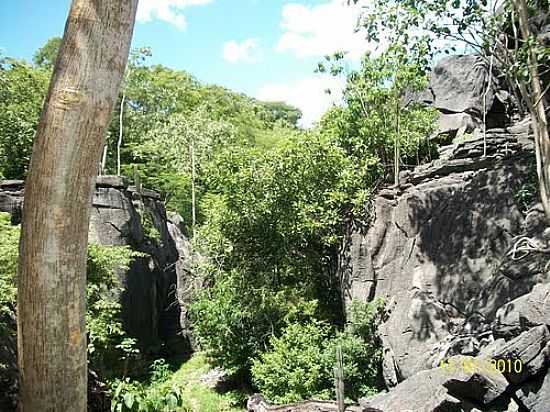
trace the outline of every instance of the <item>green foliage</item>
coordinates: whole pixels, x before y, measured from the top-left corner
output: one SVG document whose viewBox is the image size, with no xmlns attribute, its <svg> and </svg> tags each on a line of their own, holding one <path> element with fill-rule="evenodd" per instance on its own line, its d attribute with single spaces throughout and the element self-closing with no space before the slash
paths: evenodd
<svg viewBox="0 0 550 412">
<path fill-rule="evenodd" d="M 132 251 L 127 247 L 109 247 L 93 244 L 89 244 L 88 249 L 87 274 L 87 309 L 86 318 L 88 337 L 88 354 L 90 366 L 103 376 L 113 376 L 127 372 L 129 361 L 136 358 L 139 353 L 135 339 L 129 338 L 123 328 L 120 316 L 121 306 L 118 299 L 123 290 L 117 273 L 127 269 L 132 259 L 142 255 Z"/>
<path fill-rule="evenodd" d="M 36 68 L 22 61 L 6 58 L 0 58 L 0 176 L 10 179 L 19 179 L 25 177 L 30 160 L 33 139 L 38 122 L 47 88 L 50 75 L 48 70 L 41 68 Z"/>
<path fill-rule="evenodd" d="M 170 378 L 171 372 L 164 360 L 161 359 L 154 362 L 151 366 L 151 378 L 147 385 L 136 381 L 132 381 L 128 378 L 120 380 L 116 380 L 112 383 L 113 393 L 111 404 L 111 411 L 116 412 L 173 412 L 177 410 L 188 410 L 183 408 L 184 398 L 183 400 L 181 388 L 176 385 L 170 386 L 165 385 L 166 381 Z"/>
<path fill-rule="evenodd" d="M 292 127 L 297 127 L 298 122 L 302 115 L 301 111 L 283 102 L 260 102 L 261 109 L 258 112 L 260 118 L 270 125 L 274 125 L 278 122 L 286 123 L 288 125 Z"/>
<path fill-rule="evenodd" d="M 143 229 L 143 233 L 145 238 L 154 243 L 158 244 L 161 238 L 161 234 L 154 224 L 152 212 L 148 210 L 138 206 L 137 211 L 140 217 L 141 225 Z"/>
<path fill-rule="evenodd" d="M 235 270 L 229 273 L 220 273 L 215 278 L 215 282 L 212 288 L 202 291 L 189 310 L 194 321 L 194 332 L 214 364 L 221 366 L 233 373 L 245 373 L 250 366 L 253 358 L 265 350 L 270 335 L 280 330 L 290 322 L 305 321 L 315 314 L 317 306 L 315 301 L 308 301 L 300 295 L 299 290 L 289 288 L 278 290 L 242 275 Z"/>
<path fill-rule="evenodd" d="M 539 197 L 539 188 L 538 177 L 535 164 L 532 164 L 530 168 L 528 169 L 526 178 L 523 180 L 519 186 L 515 188 L 514 193 L 514 198 L 519 206 L 520 210 L 525 213 L 531 208 Z"/>
<path fill-rule="evenodd" d="M 312 398 L 326 399 L 334 398 L 333 368 L 336 363 L 336 348 L 341 347 L 343 355 L 345 395 L 355 401 L 361 397 L 371 395 L 380 390 L 379 376 L 382 358 L 381 344 L 376 331 L 383 308 L 381 302 L 377 301 L 367 305 L 354 304 L 351 316 L 352 319 L 343 332 L 334 332 L 327 324 L 320 322 L 313 322 L 305 324 L 291 323 L 282 333 L 281 337 L 272 337 L 270 344 L 271 350 L 260 355 L 254 362 L 252 368 L 253 380 L 263 394 L 276 403 L 287 403 Z"/>
<path fill-rule="evenodd" d="M 62 38 L 58 37 L 53 37 L 48 40 L 45 45 L 40 48 L 36 52 L 33 57 L 33 61 L 36 66 L 48 69 L 52 69 L 58 54 L 62 42 Z"/>
<path fill-rule="evenodd" d="M 362 189 L 370 184 L 370 170 L 358 171 L 343 150 L 324 137 L 314 133 L 308 134 L 303 133 L 266 152 L 240 147 L 229 148 L 215 156 L 203 174 L 205 187 L 209 194 L 202 204 L 206 212 L 205 223 L 197 233 L 196 245 L 220 264 L 203 271 L 203 275 L 213 284 L 212 288 L 201 294 L 191 309 L 196 332 L 202 345 L 217 362 L 233 370 L 245 372 L 250 364 L 250 360 L 269 346 L 269 337 L 280 332 L 289 322 L 291 315 L 316 302 L 320 303 L 319 307 L 306 313 L 328 320 L 336 320 L 339 312 L 338 292 L 329 271 L 334 261 L 341 234 L 341 216 L 353 208 L 354 204 L 363 206 L 366 194 Z"/>
<path fill-rule="evenodd" d="M 330 397 L 329 390 L 331 383 L 330 365 L 326 365 L 323 361 L 325 357 L 324 349 L 331 333 L 330 326 L 319 322 L 304 324 L 291 324 L 285 329 L 280 337 L 274 337 L 271 341 L 272 350 L 262 354 L 258 360 L 254 361 L 252 372 L 254 382 L 266 397 L 276 403 L 288 403 L 315 397 L 326 399 Z"/>
<path fill-rule="evenodd" d="M 10 215 L 1 211 L 0 213 L 0 337 L 16 333 L 2 323 L 1 319 L 10 316 L 14 313 L 15 309 L 16 292 L 17 292 L 15 280 L 17 269 L 18 243 L 19 241 L 19 228 L 10 224 Z"/>
<path fill-rule="evenodd" d="M 188 115 L 175 114 L 163 121 L 157 121 L 148 132 L 143 134 L 137 142 L 130 145 L 135 163 L 145 186 L 152 187 L 166 194 L 166 203 L 168 207 L 177 210 L 184 217 L 184 221 L 191 222 L 191 186 L 193 157 L 194 155 L 195 175 L 199 176 L 203 173 L 204 165 L 222 145 L 230 145 L 235 143 L 235 128 L 226 121 L 212 121 L 202 108 Z M 199 200 L 202 194 L 198 187 L 197 196 Z M 130 165 L 124 168 L 125 172 L 130 169 Z"/>
<path fill-rule="evenodd" d="M 266 153 L 244 148 L 231 148 L 215 156 L 204 172 L 204 184 L 209 193 L 218 197 L 216 208 L 208 208 L 209 231 L 218 230 L 232 245 L 232 257 L 237 260 L 230 263 L 232 267 L 242 264 L 259 269 L 291 262 L 303 261 L 304 254 L 322 260 L 323 248 L 336 244 L 339 238 L 339 227 L 341 217 L 362 189 L 370 184 L 372 177 L 369 170 L 358 170 L 345 153 L 328 139 L 314 133 L 303 133 Z M 215 256 L 219 251 L 210 250 Z"/>
<path fill-rule="evenodd" d="M 436 110 L 416 104 L 403 105 L 403 94 L 420 90 L 427 85 L 427 78 L 418 60 L 413 60 L 411 56 L 405 57 L 403 49 L 394 47 L 377 57 L 364 56 L 359 70 L 348 73 L 346 87 L 344 92 L 345 106 L 334 108 L 325 114 L 320 123 L 321 133 L 332 137 L 361 168 L 368 168 L 376 160 L 386 169 L 394 163 L 395 145 L 400 149 L 399 162 L 408 165 L 421 163 L 429 156 L 431 148 L 428 138 L 435 128 Z M 340 73 L 339 59 L 343 56 L 327 57 L 329 68 L 320 63 L 318 70 L 323 71 L 329 70 L 334 73 Z"/>
<path fill-rule="evenodd" d="M 196 411 L 237 412 L 242 410 L 233 406 L 237 403 L 243 401 L 232 393 L 219 394 L 209 388 L 201 381 L 201 377 L 211 369 L 206 360 L 201 354 L 195 354 L 192 359 L 183 364 L 177 371 L 173 372 L 163 360 L 158 361 L 151 366 L 151 378 L 145 382 L 138 382 L 127 379 L 115 381 L 111 384 L 113 395 L 112 412 L 124 411 L 179 412 Z"/>
</svg>

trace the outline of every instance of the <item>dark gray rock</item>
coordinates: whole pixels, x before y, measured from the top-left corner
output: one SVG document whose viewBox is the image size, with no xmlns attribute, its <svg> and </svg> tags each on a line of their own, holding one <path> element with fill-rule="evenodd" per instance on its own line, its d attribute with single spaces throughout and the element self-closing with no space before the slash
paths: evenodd
<svg viewBox="0 0 550 412">
<path fill-rule="evenodd" d="M 516 299 L 505 305 L 497 311 L 495 324 L 494 328 L 498 331 L 498 334 L 506 336 L 515 335 L 534 326 L 546 324 L 550 325 L 550 284 L 538 284 L 533 287 L 531 292 Z"/>
<path fill-rule="evenodd" d="M 271 405 L 261 394 L 253 394 L 247 401 L 247 411 L 250 412 L 338 412 L 338 405 L 333 401 L 308 400 L 301 402 L 285 405 Z M 385 412 L 376 408 L 365 406 L 347 406 L 344 412 Z"/>
<path fill-rule="evenodd" d="M 516 396 L 521 405 L 527 410 L 531 412 L 548 412 L 550 409 L 550 372 L 539 376 L 527 382 L 519 389 L 515 393 Z"/>
<path fill-rule="evenodd" d="M 472 132 L 479 124 L 470 114 L 461 112 L 462 113 L 440 113 L 438 120 L 438 127 L 437 134 L 443 134 L 447 133 L 457 137 L 463 136 L 464 134 Z"/>
<path fill-rule="evenodd" d="M 519 336 L 507 342 L 500 340 L 483 351 L 483 355 L 495 360 L 509 360 L 513 366 L 514 361 L 521 361 L 521 372 L 516 373 L 507 369 L 503 374 L 511 383 L 519 384 L 545 371 L 550 364 L 550 333 L 546 325 L 542 325 L 530 329 L 524 332 Z"/>
<path fill-rule="evenodd" d="M 134 260 L 127 271 L 119 274 L 126 291 L 120 296 L 124 325 L 130 335 L 137 338 L 140 345 L 145 352 L 163 347 L 167 354 L 186 353 L 190 350 L 189 333 L 182 333 L 182 325 L 188 331 L 189 327 L 188 323 L 183 323 L 184 316 L 180 316 L 183 306 L 177 298 L 181 295 L 177 291 L 182 288 L 190 277 L 183 267 L 190 255 L 190 245 L 179 226 L 169 222 L 166 211 L 158 193 L 144 189 L 139 193 L 131 189 L 123 178 L 116 176 L 99 176 L 93 198 L 89 229 L 89 242 L 105 245 L 129 246 L 134 250 L 141 252 L 145 255 Z M 13 223 L 19 223 L 23 202 L 24 190 L 22 181 L 0 181 L 0 211 L 5 211 L 11 214 Z"/>
<path fill-rule="evenodd" d="M 494 83 L 489 83 L 489 77 L 488 65 L 481 57 L 473 55 L 458 55 L 448 57 L 439 61 L 434 68 L 430 80 L 429 87 L 434 97 L 433 106 L 444 113 L 459 113 L 463 112 L 473 114 L 480 117 L 492 107 L 495 91 Z"/>
<path fill-rule="evenodd" d="M 502 373 L 489 369 L 490 362 L 482 358 L 476 358 L 464 356 L 456 356 L 449 359 L 448 362 L 454 362 L 454 370 L 459 369 L 459 371 L 455 372 L 441 384 L 448 389 L 449 393 L 458 398 L 474 401 L 484 405 L 488 405 L 504 394 L 508 386 L 508 382 Z"/>
<path fill-rule="evenodd" d="M 471 362 L 475 359 L 468 357 L 455 357 L 450 359 L 456 367 L 448 370 L 444 368 L 436 368 L 419 372 L 412 377 L 400 383 L 389 392 L 380 394 L 368 399 L 360 401 L 360 405 L 372 407 L 387 411 L 449 412 L 478 411 L 476 405 L 489 405 L 504 394 L 508 386 L 506 379 L 498 372 L 470 371 L 462 367 L 463 362 Z"/>
<path fill-rule="evenodd" d="M 128 187 L 128 183 L 127 179 L 122 176 L 108 175 L 101 175 L 97 176 L 96 183 L 96 187 L 106 187 L 117 188 L 119 189 Z"/>
<path fill-rule="evenodd" d="M 380 329 L 384 353 L 384 379 L 391 386 L 423 370 L 434 367 L 442 358 L 458 354 L 474 355 L 494 340 L 492 333 L 496 313 L 502 306 L 531 291 L 534 285 L 549 280 L 546 254 L 531 253 L 521 259 L 514 259 L 511 252 L 519 236 L 526 235 L 539 240 L 545 227 L 542 211 L 534 209 L 526 215 L 516 196 L 533 168 L 532 142 L 524 127 L 519 127 L 488 130 L 485 140 L 481 135 L 443 148 L 441 158 L 412 170 L 400 187 L 382 190 L 372 203 L 373 218 L 368 226 L 355 222 L 349 223 L 342 249 L 338 274 L 346 308 L 354 300 L 365 302 L 377 297 L 384 299 L 388 313 L 387 320 Z"/>
</svg>

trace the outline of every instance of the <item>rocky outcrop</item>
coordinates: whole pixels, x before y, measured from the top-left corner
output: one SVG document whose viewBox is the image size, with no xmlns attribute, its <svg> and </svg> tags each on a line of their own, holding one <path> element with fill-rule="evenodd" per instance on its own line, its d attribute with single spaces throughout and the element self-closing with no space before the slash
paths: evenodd
<svg viewBox="0 0 550 412">
<path fill-rule="evenodd" d="M 517 262 L 510 253 L 519 237 L 538 229 L 543 215 L 535 209 L 525 217 L 515 194 L 520 191 L 530 171 L 532 160 L 527 134 L 499 130 L 490 132 L 485 143 L 487 156 L 483 157 L 483 139 L 476 139 L 443 149 L 441 158 L 426 166 L 420 167 L 403 176 L 401 187 L 381 191 L 373 201 L 373 221 L 369 228 L 351 224 L 341 263 L 342 291 L 348 304 L 354 299 L 365 301 L 377 297 L 385 299 L 390 315 L 382 330 L 386 355 L 386 381 L 393 384 L 437 363 L 441 354 L 453 354 L 453 345 L 460 345 L 462 354 L 470 345 L 474 355 L 479 342 L 445 342 L 446 337 L 462 334 L 466 336 L 474 332 L 481 336 L 489 329 L 497 311 L 501 306 L 530 291 L 534 285 L 546 279 L 544 254 L 532 253 Z"/>
<path fill-rule="evenodd" d="M 247 404 L 247 411 L 250 412 L 338 412 L 338 407 L 335 401 L 331 401 L 310 400 L 302 402 L 290 404 L 282 406 L 273 405 L 268 402 L 260 394 L 255 394 L 248 399 Z M 378 409 L 366 405 L 364 406 L 349 406 L 345 408 L 345 412 L 383 412 Z"/>
<path fill-rule="evenodd" d="M 485 122 L 486 129 L 506 126 L 508 121 L 507 114 L 510 104 L 510 94 L 500 86 L 496 74 L 491 71 L 490 64 L 480 56 L 474 55 L 454 55 L 442 59 L 436 64 L 431 73 L 429 83 L 426 90 L 413 96 L 408 96 L 405 101 L 414 101 L 434 107 L 439 113 L 437 135 L 447 134 L 452 138 L 473 132 L 476 128 L 482 130 Z"/>
<path fill-rule="evenodd" d="M 137 338 L 140 345 L 145 352 L 162 350 L 167 355 L 190 351 L 185 311 L 178 299 L 182 291 L 189 288 L 189 277 L 187 268 L 190 258 L 190 245 L 183 231 L 181 219 L 176 216 L 169 218 L 158 193 L 145 189 L 138 190 L 127 183 L 123 178 L 116 176 L 98 176 L 94 195 L 89 228 L 89 242 L 105 245 L 125 245 L 145 255 L 133 261 L 128 271 L 120 274 L 125 290 L 121 298 L 124 325 L 130 335 Z M 24 194 L 23 181 L 1 181 L 0 186 L 0 210 L 11 214 L 13 223 L 20 223 Z"/>
<path fill-rule="evenodd" d="M 550 236 L 541 207 L 531 204 L 525 197 L 534 166 L 531 140 L 525 123 L 511 128 L 491 129 L 484 138 L 477 136 L 441 148 L 439 159 L 402 174 L 400 186 L 381 190 L 372 201 L 372 220 L 369 225 L 350 222 L 340 262 L 342 291 L 346 306 L 356 299 L 364 302 L 380 297 L 387 303 L 387 319 L 380 329 L 384 353 L 383 374 L 391 392 L 372 399 L 368 405 L 386 411 L 452 411 L 489 410 L 487 405 L 504 410 L 544 410 L 531 405 L 542 405 L 547 396 L 544 392 L 550 363 L 550 276 L 547 263 L 550 252 Z M 479 388 L 489 386 L 478 376 L 466 380 L 453 377 L 452 385 L 439 366 L 442 361 L 458 355 L 521 363 L 521 373 L 503 372 L 495 396 L 485 400 L 473 395 Z"/>
</svg>

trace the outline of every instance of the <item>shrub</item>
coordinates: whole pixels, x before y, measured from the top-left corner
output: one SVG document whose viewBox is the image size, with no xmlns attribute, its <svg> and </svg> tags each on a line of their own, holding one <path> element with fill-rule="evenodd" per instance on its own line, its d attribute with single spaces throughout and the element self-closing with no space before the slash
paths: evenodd
<svg viewBox="0 0 550 412">
<path fill-rule="evenodd" d="M 236 270 L 218 276 L 212 288 L 203 291 L 192 305 L 190 310 L 195 332 L 201 346 L 211 358 L 215 366 L 220 366 L 233 373 L 247 372 L 253 358 L 267 349 L 271 335 L 279 333 L 290 322 L 305 320 L 313 316 L 317 308 L 316 301 L 306 301 L 296 290 L 286 289 L 274 291 L 250 280 Z"/>
<path fill-rule="evenodd" d="M 87 310 L 86 319 L 88 338 L 88 354 L 91 367 L 105 376 L 114 376 L 118 374 L 127 372 L 129 360 L 139 354 L 135 339 L 129 338 L 123 328 L 120 316 L 121 312 L 121 305 L 118 299 L 123 290 L 117 272 L 127 269 L 132 259 L 141 255 L 126 247 L 108 247 L 90 243 L 88 248 L 87 277 Z"/>
<path fill-rule="evenodd" d="M 325 348 L 331 333 L 331 329 L 327 324 L 319 322 L 314 322 L 307 324 L 291 324 L 283 332 L 282 336 L 271 339 L 272 351 L 261 354 L 259 358 L 253 362 L 252 371 L 253 381 L 266 397 L 276 403 L 289 403 L 315 397 L 326 399 L 330 397 L 331 378 L 330 367 L 326 362 Z"/>
<path fill-rule="evenodd" d="M 341 346 L 343 357 L 345 391 L 346 397 L 356 400 L 364 396 L 372 395 L 380 390 L 380 376 L 382 357 L 381 343 L 377 331 L 383 308 L 382 301 L 375 301 L 369 304 L 354 303 L 350 315 L 351 320 L 342 332 L 335 333 L 327 324 L 320 322 L 313 322 L 306 324 L 291 324 L 285 329 L 280 337 L 274 337 L 271 341 L 271 350 L 262 354 L 253 362 L 252 371 L 253 381 L 265 396 L 276 403 L 287 403 L 312 398 L 326 399 L 335 397 L 333 379 L 333 368 L 336 363 L 336 348 Z"/>
<path fill-rule="evenodd" d="M 182 394 L 182 389 L 176 385 L 169 386 L 164 384 L 171 378 L 171 373 L 168 366 L 162 358 L 152 363 L 150 370 L 151 377 L 149 383 L 141 383 L 136 381 L 132 381 L 128 378 L 113 381 L 112 385 L 113 391 L 113 396 L 110 409 L 114 412 L 129 412 L 133 411 L 146 412 L 173 412 L 176 410 L 187 410 L 184 406 Z"/>
</svg>

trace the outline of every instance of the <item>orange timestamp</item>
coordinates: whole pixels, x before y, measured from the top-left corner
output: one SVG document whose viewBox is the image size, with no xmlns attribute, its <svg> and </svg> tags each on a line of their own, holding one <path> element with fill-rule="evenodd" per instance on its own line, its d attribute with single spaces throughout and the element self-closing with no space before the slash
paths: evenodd
<svg viewBox="0 0 550 412">
<path fill-rule="evenodd" d="M 463 372 L 466 373 L 482 372 L 493 373 L 499 372 L 505 374 L 520 374 L 523 370 L 523 363 L 521 359 L 503 359 L 481 358 L 465 357 L 459 356 L 455 358 L 450 358 L 446 360 L 442 360 L 439 364 L 440 368 L 449 373 Z"/>
</svg>

